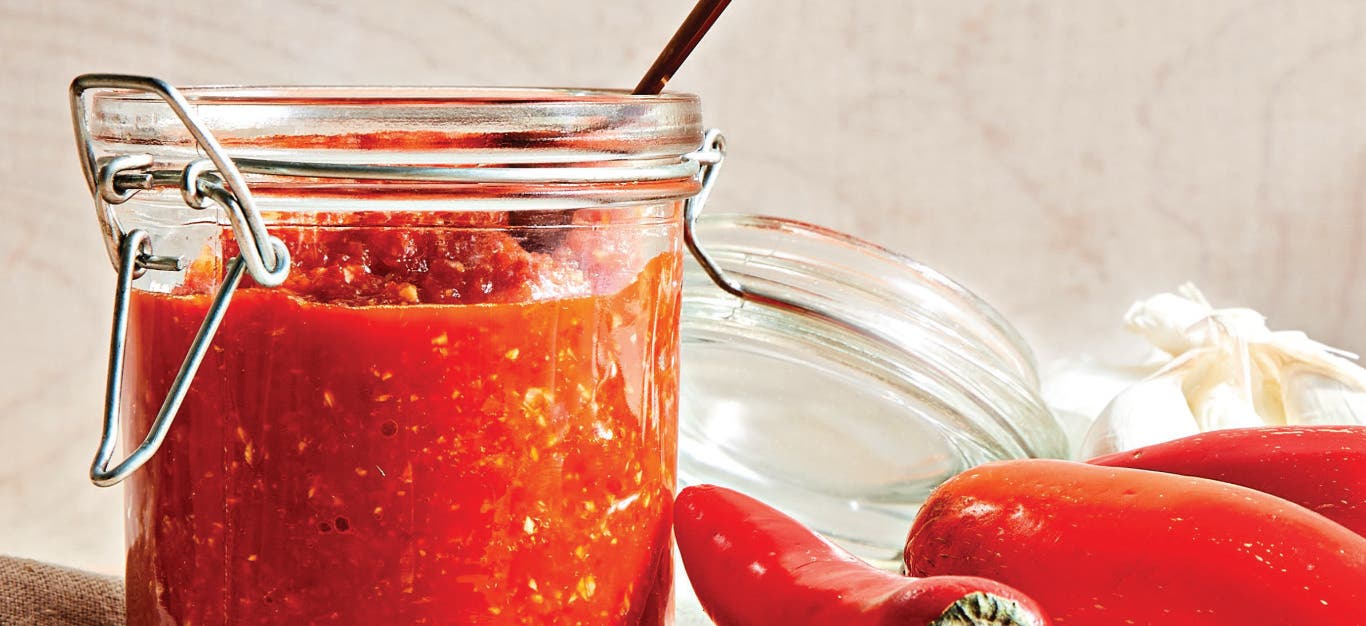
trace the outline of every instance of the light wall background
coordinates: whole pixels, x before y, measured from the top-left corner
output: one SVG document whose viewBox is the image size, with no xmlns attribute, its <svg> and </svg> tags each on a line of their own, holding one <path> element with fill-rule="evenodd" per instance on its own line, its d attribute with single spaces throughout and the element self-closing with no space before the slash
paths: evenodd
<svg viewBox="0 0 1366 626">
<path fill-rule="evenodd" d="M 1018 325 L 1045 359 L 1104 349 L 1119 336 L 1118 318 L 1132 299 L 1194 279 L 1216 303 L 1249 305 L 1267 313 L 1275 327 L 1297 327 L 1340 347 L 1366 351 L 1366 252 L 1366 2 L 1319 0 L 857 0 L 737 0 L 672 85 L 702 95 L 710 124 L 726 129 L 732 150 L 710 210 L 768 213 L 806 220 L 864 236 L 929 263 L 977 290 Z M 0 447 L 0 550 L 106 571 L 122 569 L 121 492 L 91 487 L 84 477 L 97 437 L 113 280 L 76 162 L 65 99 L 66 84 L 78 72 L 147 72 L 177 83 L 368 83 L 631 86 L 692 4 L 689 0 L 322 1 L 176 2 L 141 0 L 0 0 Z"/>
</svg>

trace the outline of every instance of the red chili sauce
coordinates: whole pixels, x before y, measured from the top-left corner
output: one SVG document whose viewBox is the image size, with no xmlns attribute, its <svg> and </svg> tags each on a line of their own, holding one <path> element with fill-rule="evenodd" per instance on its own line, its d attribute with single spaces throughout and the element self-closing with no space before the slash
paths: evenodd
<svg viewBox="0 0 1366 626">
<path fill-rule="evenodd" d="M 292 252 L 292 271 L 285 286 L 267 290 L 244 279 L 164 445 L 149 464 L 133 475 L 128 493 L 128 623 L 141 625 L 470 624 L 660 625 L 671 621 L 671 505 L 675 482 L 680 259 L 675 226 L 655 224 L 647 236 L 629 226 L 581 224 L 519 231 L 496 213 L 483 228 L 441 226 L 402 214 L 359 226 L 271 226 Z M 208 307 L 211 289 L 201 283 L 222 273 L 216 261 L 192 269 L 186 286 L 171 294 L 138 291 L 131 303 L 129 373 L 132 390 L 125 399 L 130 445 L 146 432 Z"/>
</svg>

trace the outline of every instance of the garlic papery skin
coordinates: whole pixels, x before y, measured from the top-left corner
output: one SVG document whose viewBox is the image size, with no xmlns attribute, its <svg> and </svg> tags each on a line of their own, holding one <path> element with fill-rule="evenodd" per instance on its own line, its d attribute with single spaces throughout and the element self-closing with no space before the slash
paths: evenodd
<svg viewBox="0 0 1366 626">
<path fill-rule="evenodd" d="M 1161 294 L 1134 304 L 1125 315 L 1126 326 L 1172 358 L 1149 376 L 1118 393 L 1092 423 L 1078 451 L 1082 459 L 1132 449 L 1211 430 L 1281 424 L 1366 424 L 1366 371 L 1355 363 L 1356 355 L 1316 342 L 1299 331 L 1270 331 L 1262 314 L 1247 308 L 1214 309 L 1192 285 L 1184 285 L 1174 294 Z"/>
<path fill-rule="evenodd" d="M 1287 414 L 1294 417 L 1293 425 L 1305 425 L 1366 424 L 1366 392 L 1312 371 L 1298 371 L 1286 375 L 1285 405 Z M 1346 420 L 1345 416 L 1351 416 L 1355 421 Z"/>
<path fill-rule="evenodd" d="M 1197 361 L 1188 359 L 1182 362 L 1176 362 L 1156 374 L 1133 385 L 1116 396 L 1104 409 L 1088 431 L 1082 445 L 1082 456 L 1087 458 L 1113 451 L 1128 450 L 1199 433 L 1200 429 L 1187 401 L 1184 389 L 1187 377 L 1201 364 Z"/>
</svg>

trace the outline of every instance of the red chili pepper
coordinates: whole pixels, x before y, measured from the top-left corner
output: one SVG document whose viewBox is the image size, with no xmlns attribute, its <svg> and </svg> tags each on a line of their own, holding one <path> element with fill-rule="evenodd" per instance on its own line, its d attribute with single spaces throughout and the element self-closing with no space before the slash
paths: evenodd
<svg viewBox="0 0 1366 626">
<path fill-rule="evenodd" d="M 725 488 L 707 485 L 682 489 L 675 502 L 675 533 L 688 575 L 706 613 L 720 626 L 989 626 L 1043 626 L 1050 623 L 1036 603 L 1017 591 L 988 579 L 954 576 L 914 579 L 877 569 L 818 536 L 797 521 L 752 498 Z"/>
<path fill-rule="evenodd" d="M 1210 480 L 1163 473 L 1050 460 L 993 462 L 967 471 L 939 486 L 919 512 L 908 539 L 905 556 L 907 571 L 915 575 L 973 575 L 993 578 L 1022 590 L 1048 608 L 1057 622 L 1069 626 L 1155 625 L 1206 626 L 1254 625 L 1265 626 L 1366 624 L 1360 609 L 1366 601 L 1366 539 L 1318 514 L 1283 499 L 1246 488 Z"/>
<path fill-rule="evenodd" d="M 1124 467 L 1206 478 L 1244 486 L 1284 498 L 1320 513 L 1366 537 L 1366 426 L 1275 426 L 1212 431 L 1164 443 L 1092 459 L 1087 463 L 1113 467 Z"/>
</svg>

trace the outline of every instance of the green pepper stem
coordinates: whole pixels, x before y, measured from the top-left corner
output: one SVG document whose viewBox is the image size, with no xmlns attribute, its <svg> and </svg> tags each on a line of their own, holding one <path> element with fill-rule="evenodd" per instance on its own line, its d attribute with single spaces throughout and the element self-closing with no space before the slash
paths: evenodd
<svg viewBox="0 0 1366 626">
<path fill-rule="evenodd" d="M 1017 602 L 979 591 L 967 595 L 954 602 L 934 621 L 927 626 L 1041 626 L 1037 617 L 1024 610 Z"/>
</svg>

